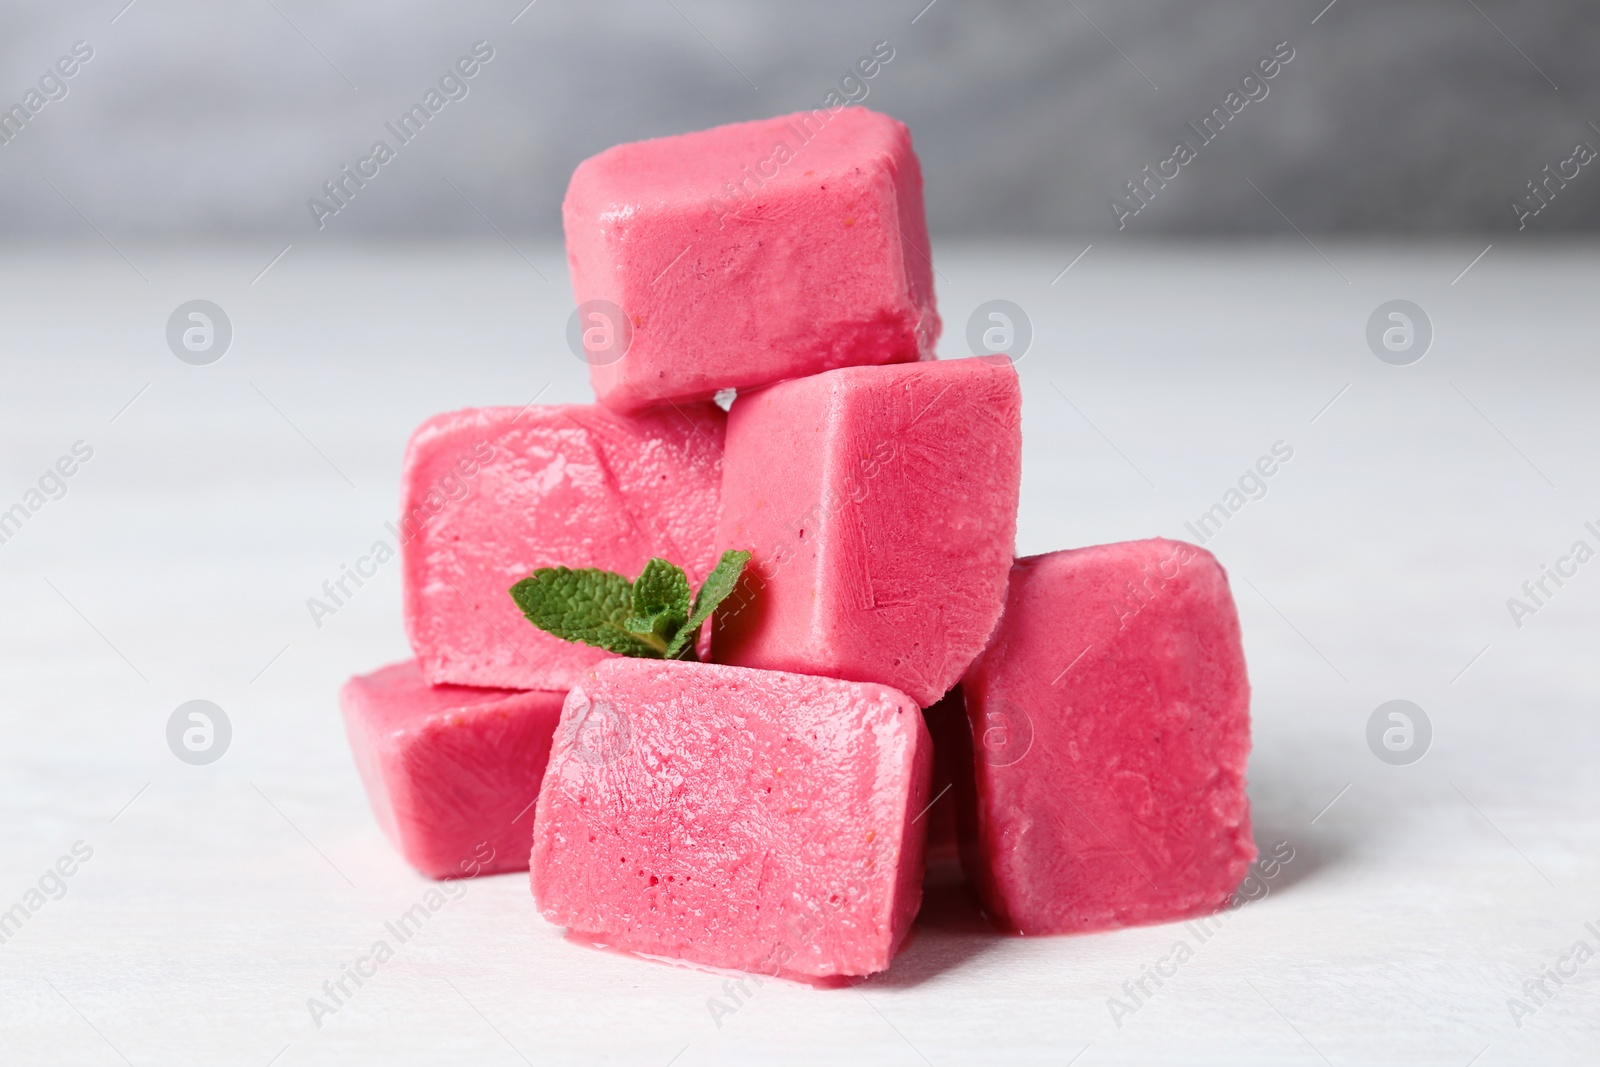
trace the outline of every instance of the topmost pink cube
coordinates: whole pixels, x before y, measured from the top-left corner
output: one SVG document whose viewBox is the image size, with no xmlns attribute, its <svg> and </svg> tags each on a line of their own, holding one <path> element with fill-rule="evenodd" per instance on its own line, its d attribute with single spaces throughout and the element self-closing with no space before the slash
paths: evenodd
<svg viewBox="0 0 1600 1067">
<path fill-rule="evenodd" d="M 565 197 L 563 216 L 581 348 L 599 401 L 617 411 L 712 397 L 718 390 L 752 388 L 845 366 L 902 363 L 931 357 L 941 327 L 935 306 L 919 165 L 904 124 L 861 107 L 840 107 L 615 146 L 579 164 Z"/>
</svg>

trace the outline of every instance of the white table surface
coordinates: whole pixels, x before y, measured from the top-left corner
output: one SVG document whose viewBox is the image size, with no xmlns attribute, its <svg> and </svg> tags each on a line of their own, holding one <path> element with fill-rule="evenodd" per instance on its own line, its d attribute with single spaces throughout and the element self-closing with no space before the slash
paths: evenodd
<svg viewBox="0 0 1600 1067">
<path fill-rule="evenodd" d="M 639 1063 L 698 1064 L 1592 1063 L 1600 1061 L 1600 958 L 1517 1026 L 1506 1002 L 1600 921 L 1600 732 L 1596 712 L 1600 561 L 1588 564 L 1518 629 L 1505 603 L 1600 518 L 1595 299 L 1600 256 L 1588 248 L 1526 246 L 1507 238 L 1452 285 L 1481 245 L 1098 246 L 1052 284 L 1084 244 L 936 248 L 947 355 L 962 354 L 965 319 L 981 300 L 1003 296 L 1028 310 L 1037 336 L 1022 362 L 1026 454 L 1018 548 L 1025 553 L 1157 534 L 1176 536 L 1279 439 L 1295 456 L 1210 544 L 1233 575 L 1255 693 L 1250 791 L 1260 845 L 1289 841 L 1296 858 L 1120 1027 L 1107 1003 L 1186 933 L 1177 925 L 1028 941 L 992 935 L 946 892 L 891 970 L 851 991 L 769 982 L 718 1025 L 707 1006 L 725 979 L 578 946 L 537 917 L 522 874 L 471 882 L 319 1029 L 306 1004 L 431 887 L 393 854 L 371 818 L 342 734 L 334 695 L 344 677 L 406 656 L 394 562 L 318 630 L 304 601 L 377 538 L 395 511 L 402 446 L 417 421 L 453 406 L 586 400 L 585 370 L 562 343 L 570 298 L 559 248 L 505 245 L 350 248 L 304 240 L 252 284 L 280 248 L 10 247 L 0 254 L 0 509 L 81 439 L 94 456 L 0 553 L 0 910 L 12 906 L 80 839 L 94 854 L 0 949 L 0 1062 L 35 1064 Z M 221 303 L 235 324 L 232 350 L 214 366 L 187 366 L 166 350 L 163 325 L 178 303 L 199 296 Z M 1363 340 L 1368 313 L 1393 296 L 1419 302 L 1437 330 L 1431 353 L 1408 368 L 1379 363 Z M 1435 739 L 1420 763 L 1389 767 L 1367 750 L 1364 725 L 1377 704 L 1403 696 L 1427 709 Z M 168 714 L 191 698 L 215 700 L 232 718 L 232 747 L 209 767 L 180 763 L 164 741 Z"/>
</svg>

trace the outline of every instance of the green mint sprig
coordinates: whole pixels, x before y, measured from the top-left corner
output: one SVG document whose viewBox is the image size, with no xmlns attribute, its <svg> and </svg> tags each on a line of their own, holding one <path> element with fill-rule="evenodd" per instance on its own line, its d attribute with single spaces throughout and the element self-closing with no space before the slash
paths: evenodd
<svg viewBox="0 0 1600 1067">
<path fill-rule="evenodd" d="M 661 558 L 652 558 L 633 583 L 622 575 L 597 569 L 540 568 L 508 591 L 531 624 L 563 640 L 591 645 L 622 655 L 643 658 L 695 660 L 695 641 L 701 626 L 734 588 L 752 553 L 742 550 L 728 550 L 722 556 L 691 601 L 689 580 L 683 569 Z"/>
</svg>

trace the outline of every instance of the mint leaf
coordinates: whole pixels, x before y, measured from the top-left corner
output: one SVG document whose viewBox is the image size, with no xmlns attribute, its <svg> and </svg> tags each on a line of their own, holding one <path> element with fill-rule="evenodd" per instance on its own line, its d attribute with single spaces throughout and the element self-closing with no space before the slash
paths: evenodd
<svg viewBox="0 0 1600 1067">
<path fill-rule="evenodd" d="M 666 560 L 652 557 L 634 583 L 616 573 L 596 569 L 540 568 L 508 591 L 527 619 L 539 628 L 566 641 L 591 645 L 617 654 L 640 658 L 695 659 L 695 642 L 702 625 L 733 590 L 752 554 L 742 550 L 725 551 L 691 602 L 689 582 L 684 570 Z"/>
<path fill-rule="evenodd" d="M 696 629 L 711 616 L 717 607 L 735 588 L 744 568 L 753 556 L 748 550 L 729 550 L 724 552 L 718 563 L 708 575 L 696 596 L 693 609 L 688 622 L 690 629 Z"/>
<path fill-rule="evenodd" d="M 687 621 L 666 649 L 666 658 L 693 658 L 695 642 L 701 626 L 713 613 L 719 604 L 734 590 L 745 566 L 751 558 L 751 553 L 744 550 L 727 550 L 699 589 Z"/>
<path fill-rule="evenodd" d="M 651 558 L 633 585 L 631 615 L 626 621 L 628 630 L 660 653 L 665 653 L 684 625 L 690 613 L 691 601 L 690 586 L 685 572 L 674 564 L 659 558 Z"/>
<path fill-rule="evenodd" d="M 633 614 L 633 586 L 624 576 L 592 568 L 574 570 L 564 567 L 539 569 L 510 588 L 510 594 L 529 621 L 539 628 L 567 641 L 595 646 L 618 654 L 643 658 L 662 658 L 663 651 L 630 630 L 628 623 Z"/>
</svg>

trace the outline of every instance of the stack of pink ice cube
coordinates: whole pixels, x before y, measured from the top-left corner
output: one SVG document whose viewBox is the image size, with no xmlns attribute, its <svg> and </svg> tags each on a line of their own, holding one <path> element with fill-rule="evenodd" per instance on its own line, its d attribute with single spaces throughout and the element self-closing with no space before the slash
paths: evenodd
<svg viewBox="0 0 1600 1067">
<path fill-rule="evenodd" d="M 580 164 L 563 205 L 569 263 L 583 331 L 600 327 L 607 344 L 583 347 L 599 404 L 466 410 L 432 417 L 413 435 L 404 464 L 404 615 L 416 659 L 348 682 L 342 701 L 351 742 L 379 822 L 413 866 L 432 877 L 528 868 L 541 915 L 589 939 L 654 957 L 807 978 L 872 974 L 888 966 L 918 911 L 928 835 L 957 837 L 967 879 L 997 925 L 1023 934 L 1082 931 L 1187 917 L 1224 906 L 1254 855 L 1243 779 L 1249 746 L 1248 686 L 1227 576 L 1205 550 L 1159 538 L 1013 559 L 1022 442 L 1020 381 L 1004 355 L 935 361 L 938 332 L 918 161 L 901 123 L 852 106 L 614 147 Z M 653 556 L 679 563 L 697 584 L 727 548 L 752 552 L 749 568 L 699 640 L 713 663 L 624 658 L 532 628 L 506 591 L 540 567 L 597 568 L 635 576 Z"/>
</svg>

